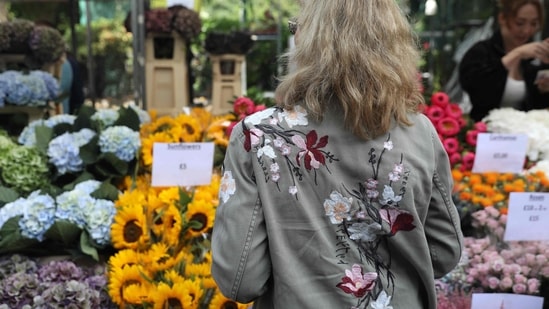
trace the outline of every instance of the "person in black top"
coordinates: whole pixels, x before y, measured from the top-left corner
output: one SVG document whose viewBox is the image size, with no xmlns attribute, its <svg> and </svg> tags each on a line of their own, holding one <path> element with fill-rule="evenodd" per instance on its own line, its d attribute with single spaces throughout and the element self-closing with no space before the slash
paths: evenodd
<svg viewBox="0 0 549 309">
<path fill-rule="evenodd" d="M 537 78 L 538 72 L 543 69 L 549 69 L 549 38 L 542 41 L 533 41 L 533 36 L 540 30 L 543 23 L 543 7 L 540 0 L 498 0 L 499 7 L 498 20 L 499 27 L 490 38 L 476 43 L 467 51 L 459 65 L 459 80 L 462 87 L 469 96 L 472 104 L 470 115 L 473 120 L 480 121 L 493 109 L 507 107 L 525 111 L 533 109 L 549 108 L 549 74 L 545 77 Z"/>
</svg>

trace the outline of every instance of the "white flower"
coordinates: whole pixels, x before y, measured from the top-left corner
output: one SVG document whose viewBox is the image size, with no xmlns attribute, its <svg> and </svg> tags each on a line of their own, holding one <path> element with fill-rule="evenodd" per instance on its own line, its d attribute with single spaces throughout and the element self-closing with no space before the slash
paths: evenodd
<svg viewBox="0 0 549 309">
<path fill-rule="evenodd" d="M 257 153 L 257 157 L 259 158 L 263 156 L 264 155 L 268 157 L 273 159 L 277 157 L 275 152 L 274 151 L 273 147 L 269 145 L 265 145 L 265 146 L 259 149 Z"/>
<path fill-rule="evenodd" d="M 379 200 L 379 203 L 383 205 L 390 205 L 396 203 L 398 203 L 402 198 L 403 197 L 399 195 L 395 196 L 395 194 L 391 186 L 385 185 L 384 188 L 382 195 L 383 199 Z"/>
<path fill-rule="evenodd" d="M 373 309 L 393 309 L 393 306 L 390 306 L 391 296 L 388 296 L 386 292 L 384 291 L 382 291 L 379 295 L 376 301 L 370 304 Z"/>
<path fill-rule="evenodd" d="M 326 216 L 330 217 L 331 224 L 339 224 L 346 220 L 351 220 L 351 216 L 350 211 L 351 210 L 352 198 L 344 197 L 340 192 L 334 191 L 330 194 L 330 198 L 324 201 L 324 207 Z"/>
<path fill-rule="evenodd" d="M 298 191 L 297 187 L 295 186 L 289 186 L 288 192 L 293 195 L 296 195 Z"/>
<path fill-rule="evenodd" d="M 307 113 L 305 109 L 303 107 L 299 106 L 295 106 L 293 110 L 289 111 L 285 110 L 279 114 L 279 120 L 282 121 L 284 120 L 288 125 L 291 129 L 294 126 L 298 125 L 302 125 L 304 126 L 308 124 Z"/>
<path fill-rule="evenodd" d="M 235 193 L 236 189 L 236 184 L 231 171 L 225 171 L 221 180 L 219 193 L 219 197 L 224 203 L 227 202 L 230 197 L 231 196 Z"/>
<path fill-rule="evenodd" d="M 244 121 L 246 125 L 252 125 L 252 126 L 260 124 L 262 120 L 268 118 L 273 114 L 275 109 L 273 108 L 267 108 L 265 110 L 253 113 L 253 114 L 245 118 L 245 121 Z"/>
<path fill-rule="evenodd" d="M 391 141 L 388 141 L 384 142 L 384 148 L 390 151 L 391 150 L 393 149 L 393 142 Z"/>
</svg>

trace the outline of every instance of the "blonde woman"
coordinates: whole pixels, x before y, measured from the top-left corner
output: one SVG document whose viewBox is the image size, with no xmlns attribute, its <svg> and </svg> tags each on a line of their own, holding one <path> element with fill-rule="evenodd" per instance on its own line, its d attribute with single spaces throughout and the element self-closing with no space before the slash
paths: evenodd
<svg viewBox="0 0 549 309">
<path fill-rule="evenodd" d="M 379 308 L 436 309 L 435 279 L 451 271 L 459 261 L 462 248 L 462 237 L 458 215 L 451 198 L 452 181 L 448 158 L 430 121 L 416 110 L 422 99 L 417 82 L 418 53 L 414 36 L 406 18 L 394 0 L 305 0 L 291 29 L 296 31 L 296 48 L 288 57 L 296 69 L 282 79 L 276 91 L 278 106 L 249 116 L 233 129 L 225 160 L 212 241 L 212 274 L 223 294 L 239 302 L 253 302 L 253 308 L 330 308 Z"/>
</svg>

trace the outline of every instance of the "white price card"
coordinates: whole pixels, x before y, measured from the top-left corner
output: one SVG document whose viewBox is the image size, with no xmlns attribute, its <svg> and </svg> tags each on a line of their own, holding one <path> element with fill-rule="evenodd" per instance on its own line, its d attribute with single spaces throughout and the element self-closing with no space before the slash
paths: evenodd
<svg viewBox="0 0 549 309">
<path fill-rule="evenodd" d="M 496 293 L 473 293 L 472 300 L 471 309 L 523 309 L 527 308 L 530 309 L 542 309 L 544 300 L 543 297 L 527 295 L 518 294 Z"/>
<path fill-rule="evenodd" d="M 504 241 L 524 241 L 549 240 L 549 193 L 529 192 L 511 192 L 509 197 L 507 221 L 504 236 Z"/>
<path fill-rule="evenodd" d="M 211 181 L 213 170 L 214 148 L 214 143 L 155 143 L 153 146 L 152 183 L 152 187 L 177 186 L 185 186 L 208 185 Z"/>
<path fill-rule="evenodd" d="M 512 173 L 519 173 L 523 171 L 528 144 L 528 136 L 525 134 L 506 134 L 484 133 L 478 133 L 475 159 L 472 170 L 475 173 L 489 172 Z"/>
</svg>

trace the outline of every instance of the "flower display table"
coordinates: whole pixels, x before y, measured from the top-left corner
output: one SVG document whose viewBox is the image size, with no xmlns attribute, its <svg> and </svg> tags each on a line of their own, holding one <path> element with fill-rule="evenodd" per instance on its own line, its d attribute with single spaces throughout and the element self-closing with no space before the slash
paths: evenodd
<svg viewBox="0 0 549 309">
<path fill-rule="evenodd" d="M 4 107 L 0 107 L 0 114 L 10 114 L 23 113 L 27 115 L 28 116 L 28 120 L 29 122 L 35 120 L 41 119 L 45 116 L 48 109 L 47 107 L 41 107 L 21 106 L 2 106 Z"/>
</svg>

